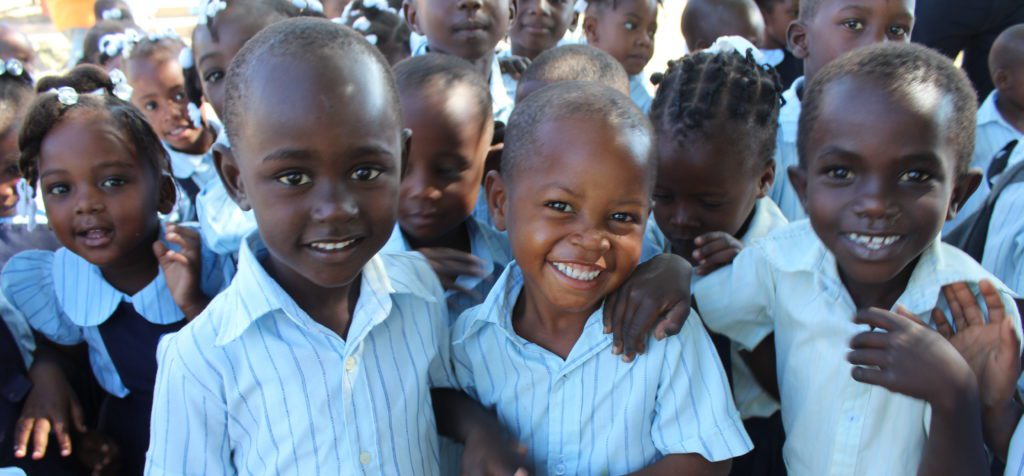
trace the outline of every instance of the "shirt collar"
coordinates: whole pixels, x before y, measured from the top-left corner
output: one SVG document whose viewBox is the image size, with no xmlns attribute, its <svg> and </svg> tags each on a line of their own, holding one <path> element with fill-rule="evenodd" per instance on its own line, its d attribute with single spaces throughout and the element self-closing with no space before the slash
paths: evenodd
<svg viewBox="0 0 1024 476">
<path fill-rule="evenodd" d="M 99 268 L 65 248 L 60 248 L 54 255 L 52 273 L 57 298 L 65 315 L 76 325 L 84 327 L 98 326 L 105 322 L 115 311 L 122 301 L 131 303 L 136 312 L 149 322 L 156 324 L 169 324 L 181 321 L 185 316 L 173 299 L 165 279 L 162 269 L 158 269 L 158 276 L 133 296 L 120 292 L 106 281 Z M 88 305 L 79 304 L 87 301 Z"/>
<path fill-rule="evenodd" d="M 241 336 L 250 326 L 262 317 L 277 312 L 282 312 L 300 327 L 310 330 L 315 326 L 319 326 L 267 272 L 261 262 L 269 256 L 269 251 L 255 230 L 244 239 L 240 248 L 237 273 L 228 289 L 223 293 L 226 301 L 218 307 L 230 310 L 221 315 L 215 345 L 224 346 Z M 417 279 L 402 281 L 390 279 L 383 259 L 379 253 L 365 265 L 360 274 L 360 296 L 354 311 L 347 341 L 358 342 L 375 326 L 384 320 L 390 313 L 393 304 L 391 294 L 412 294 L 434 303 L 436 299 L 426 284 Z"/>
<path fill-rule="evenodd" d="M 993 90 L 986 98 L 978 109 L 976 123 L 979 126 L 990 124 L 996 124 L 1016 134 L 1021 133 L 1008 123 L 998 110 L 996 106 L 996 101 L 998 98 L 998 90 Z"/>
<path fill-rule="evenodd" d="M 175 150 L 166 142 L 162 142 L 164 148 L 168 154 L 170 160 L 172 173 L 176 179 L 188 179 L 196 175 L 200 176 L 202 181 L 207 180 L 212 175 L 216 174 L 212 160 L 212 148 L 203 154 L 191 154 Z M 219 137 L 223 132 L 223 128 L 219 122 L 215 120 L 209 119 L 208 124 L 214 133 L 215 137 Z"/>
<path fill-rule="evenodd" d="M 765 236 L 769 234 L 774 230 L 788 222 L 777 205 L 768 196 L 760 199 L 756 202 L 752 217 L 749 225 L 746 231 L 742 237 L 738 237 L 744 244 L 748 244 L 754 240 Z"/>
<path fill-rule="evenodd" d="M 798 126 L 801 109 L 801 104 L 798 92 L 802 90 L 806 80 L 801 76 L 794 81 L 790 87 L 783 94 L 784 104 L 780 110 L 779 119 L 780 131 L 785 142 L 795 144 L 797 139 Z"/>
</svg>

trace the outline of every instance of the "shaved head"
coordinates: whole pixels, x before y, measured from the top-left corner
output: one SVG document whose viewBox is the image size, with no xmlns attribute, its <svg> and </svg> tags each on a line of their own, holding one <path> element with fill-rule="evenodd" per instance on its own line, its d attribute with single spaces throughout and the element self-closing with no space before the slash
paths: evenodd
<svg viewBox="0 0 1024 476">
<path fill-rule="evenodd" d="M 1024 24 L 1018 24 L 1004 30 L 997 38 L 993 44 L 989 54 L 989 67 L 991 76 L 995 76 L 997 71 L 1004 69 L 1010 69 L 1016 66 L 1024 65 Z"/>
</svg>

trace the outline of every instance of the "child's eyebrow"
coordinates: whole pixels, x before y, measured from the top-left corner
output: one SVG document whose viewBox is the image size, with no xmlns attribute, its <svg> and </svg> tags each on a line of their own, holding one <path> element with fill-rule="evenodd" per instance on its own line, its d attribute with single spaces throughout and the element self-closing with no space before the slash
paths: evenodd
<svg viewBox="0 0 1024 476">
<path fill-rule="evenodd" d="M 270 162 L 288 160 L 310 160 L 313 155 L 311 152 L 305 149 L 291 148 L 286 147 L 275 150 L 264 156 L 261 162 Z"/>
</svg>

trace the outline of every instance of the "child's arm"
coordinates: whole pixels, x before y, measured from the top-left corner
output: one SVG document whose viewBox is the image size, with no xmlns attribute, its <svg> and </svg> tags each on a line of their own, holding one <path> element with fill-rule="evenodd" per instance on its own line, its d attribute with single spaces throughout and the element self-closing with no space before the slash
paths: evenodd
<svg viewBox="0 0 1024 476">
<path fill-rule="evenodd" d="M 709 462 L 698 454 L 672 454 L 665 457 L 654 464 L 636 472 L 629 473 L 633 476 L 669 476 L 683 474 L 691 476 L 724 476 L 729 474 L 731 467 L 731 459 L 717 462 Z"/>
<path fill-rule="evenodd" d="M 636 355 L 645 352 L 647 338 L 653 332 L 658 340 L 677 334 L 682 328 L 690 311 L 690 284 L 692 267 L 684 258 L 671 254 L 661 254 L 639 265 L 627 281 L 606 299 L 603 318 L 605 332 L 613 332 L 613 353 L 622 354 L 625 361 L 631 361 Z"/>
<path fill-rule="evenodd" d="M 464 393 L 455 389 L 435 388 L 431 392 L 439 434 L 465 444 L 462 460 L 463 474 L 514 474 L 524 476 L 529 473 L 529 464 L 526 459 L 526 448 L 516 441 L 502 426 L 494 415 Z"/>
<path fill-rule="evenodd" d="M 202 312 L 210 302 L 210 298 L 205 295 L 201 288 L 202 263 L 201 254 L 201 242 L 199 232 L 190 228 L 167 224 L 165 236 L 168 241 L 179 246 L 181 251 L 172 251 L 162 242 L 158 240 L 153 245 L 153 249 L 163 271 L 167 285 L 175 301 L 184 313 L 187 320 L 191 320 Z"/>
<path fill-rule="evenodd" d="M 869 325 L 887 332 L 868 331 L 857 335 L 851 341 L 852 350 L 847 359 L 854 365 L 852 376 L 857 381 L 882 387 L 891 391 L 927 401 L 932 407 L 930 430 L 918 474 L 973 475 L 985 473 L 988 467 L 979 415 L 981 411 L 976 380 L 970 367 L 953 346 L 907 311 L 900 309 L 898 314 L 875 308 L 859 311 L 854 322 Z"/>
<path fill-rule="evenodd" d="M 990 318 L 986 322 L 977 300 L 970 288 L 964 283 L 956 283 L 942 289 L 950 309 L 955 329 L 940 310 L 934 311 L 932 317 L 940 334 L 946 337 L 966 361 L 977 378 L 981 396 L 983 425 L 985 441 L 1000 459 L 1006 460 L 1009 444 L 1023 412 L 1015 397 L 1017 380 L 1020 374 L 1019 340 L 1013 326 L 1012 317 L 1006 315 L 1005 305 L 994 285 L 985 279 L 978 284 Z"/>
<path fill-rule="evenodd" d="M 743 248 L 743 244 L 730 234 L 723 232 L 710 232 L 695 238 L 695 244 L 697 248 L 693 253 L 693 258 L 699 263 L 695 270 L 696 274 L 703 276 L 731 263 Z"/>
<path fill-rule="evenodd" d="M 81 433 L 85 431 L 84 417 L 81 405 L 66 378 L 55 350 L 49 346 L 43 338 L 36 340 L 37 344 L 32 365 L 28 372 L 33 388 L 27 396 L 15 428 L 15 444 L 14 453 L 16 458 L 24 458 L 28 453 L 31 439 L 32 452 L 30 457 L 34 460 L 39 460 L 46 456 L 51 431 L 56 436 L 56 440 L 60 447 L 61 456 L 68 457 L 72 452 L 71 429 Z"/>
</svg>

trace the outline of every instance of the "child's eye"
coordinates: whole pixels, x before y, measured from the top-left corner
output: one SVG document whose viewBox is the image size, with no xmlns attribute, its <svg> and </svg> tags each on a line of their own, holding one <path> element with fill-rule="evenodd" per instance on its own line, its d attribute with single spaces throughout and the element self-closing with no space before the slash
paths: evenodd
<svg viewBox="0 0 1024 476">
<path fill-rule="evenodd" d="M 439 176 L 447 179 L 456 180 L 458 179 L 462 171 L 459 168 L 446 166 L 436 167 L 435 173 Z"/>
<path fill-rule="evenodd" d="M 203 77 L 203 81 L 207 83 L 214 83 L 223 79 L 224 74 L 220 70 L 216 70 L 208 73 Z"/>
<path fill-rule="evenodd" d="M 631 21 L 627 21 L 626 23 L 625 21 L 624 28 L 628 31 L 632 31 L 636 29 L 637 27 L 636 23 L 635 23 Z"/>
<path fill-rule="evenodd" d="M 67 193 L 71 190 L 67 185 L 58 183 L 59 184 L 54 184 L 50 186 L 46 189 L 46 192 L 51 195 L 62 195 Z"/>
<path fill-rule="evenodd" d="M 149 101 L 144 104 L 144 109 L 148 111 L 154 111 L 156 110 L 158 106 L 156 102 L 154 101 Z"/>
<path fill-rule="evenodd" d="M 116 177 L 112 177 L 106 179 L 101 182 L 100 186 L 104 188 L 118 187 L 123 185 L 127 182 L 124 179 Z"/>
<path fill-rule="evenodd" d="M 277 177 L 277 182 L 290 186 L 299 186 L 310 183 L 313 180 L 306 174 L 298 172 L 288 172 Z"/>
<path fill-rule="evenodd" d="M 932 175 L 926 172 L 918 170 L 911 170 L 902 174 L 899 178 L 900 181 L 919 183 L 924 182 L 932 178 Z"/>
<path fill-rule="evenodd" d="M 707 209 L 717 209 L 723 206 L 724 204 L 723 202 L 713 201 L 701 199 L 699 201 L 702 206 Z"/>
<path fill-rule="evenodd" d="M 370 167 L 360 167 L 355 169 L 350 176 L 351 179 L 359 181 L 370 181 L 374 180 L 380 176 L 383 171 L 378 168 Z"/>
<path fill-rule="evenodd" d="M 889 30 L 890 35 L 897 38 L 902 38 L 908 36 L 908 29 L 905 27 L 896 25 L 890 27 Z"/>
<path fill-rule="evenodd" d="M 853 173 L 850 169 L 843 167 L 835 167 L 825 171 L 825 175 L 830 178 L 834 179 L 843 180 L 847 180 L 853 177 Z"/>
<path fill-rule="evenodd" d="M 567 203 L 559 201 L 549 201 L 544 203 L 545 206 L 560 212 L 567 213 L 571 213 L 575 212 L 572 206 Z"/>
<path fill-rule="evenodd" d="M 611 215 L 611 219 L 617 222 L 632 223 L 636 223 L 640 220 L 634 215 L 629 213 L 623 212 L 616 212 Z"/>
<path fill-rule="evenodd" d="M 651 196 L 656 202 L 663 203 L 669 203 L 672 199 L 672 195 L 665 193 L 655 193 Z"/>
<path fill-rule="evenodd" d="M 860 31 L 864 29 L 864 24 L 861 20 L 852 19 L 846 20 L 840 24 L 850 30 L 856 31 Z"/>
<path fill-rule="evenodd" d="M 185 102 L 186 98 L 186 96 L 184 92 L 178 92 L 177 94 L 176 92 L 172 98 L 172 101 L 178 104 L 181 104 Z"/>
</svg>

